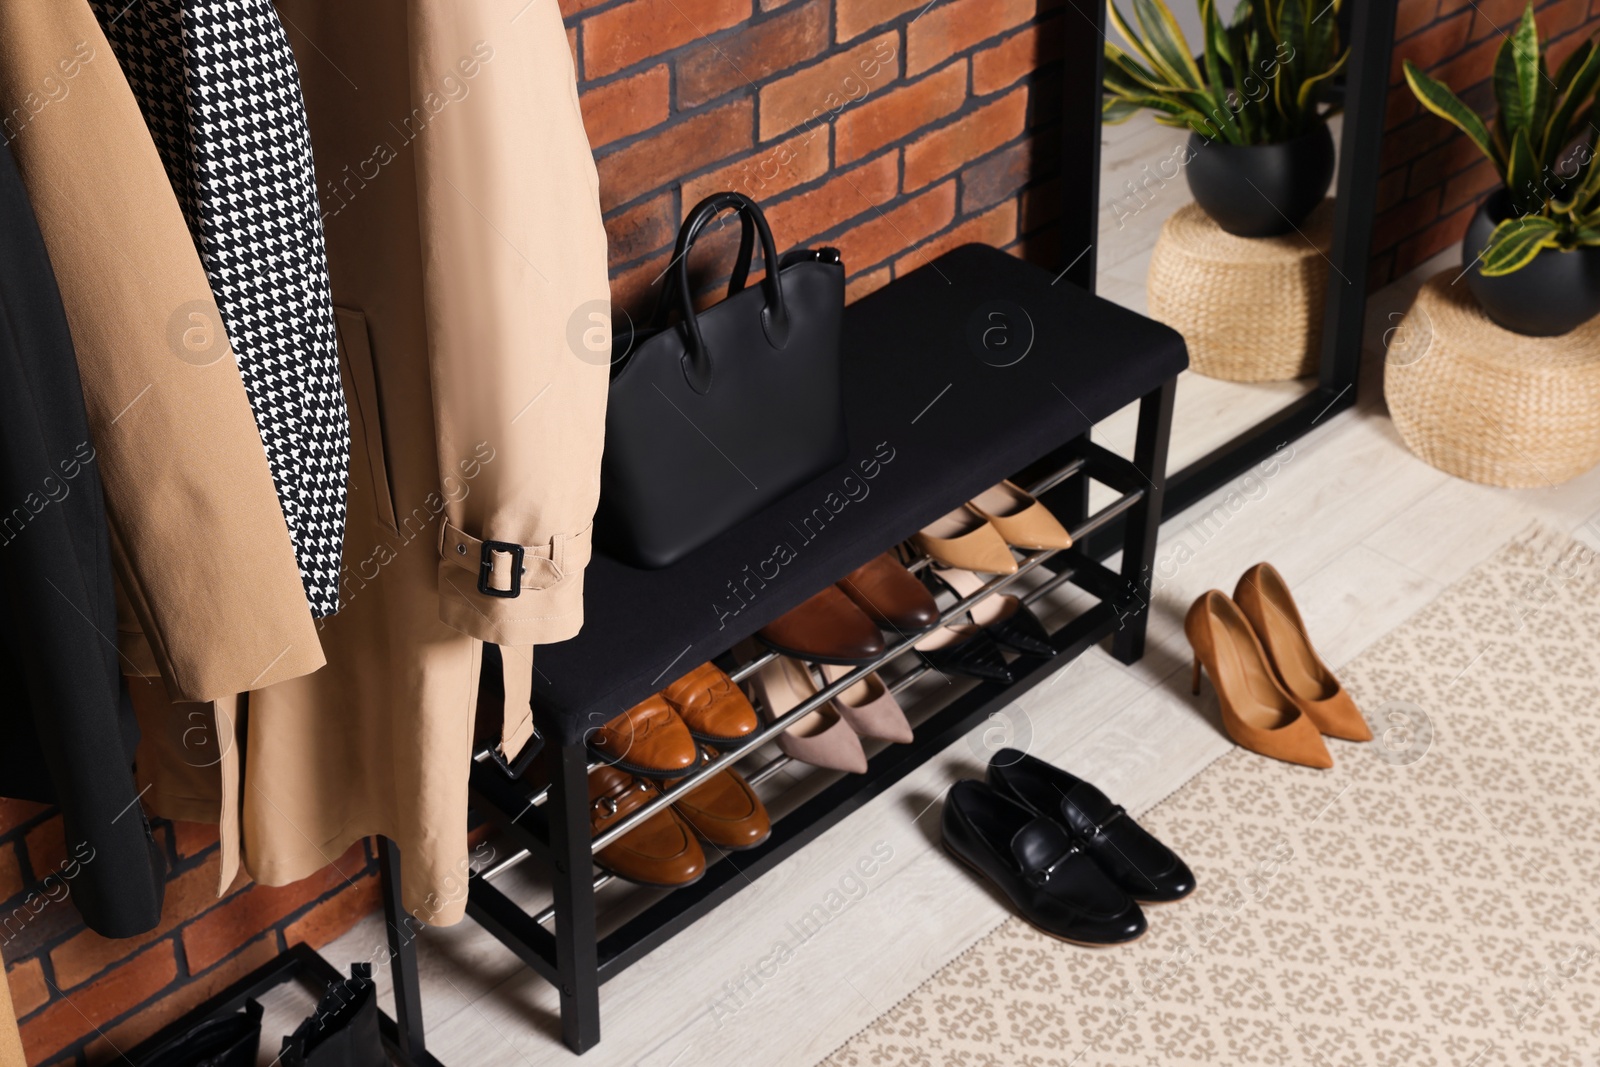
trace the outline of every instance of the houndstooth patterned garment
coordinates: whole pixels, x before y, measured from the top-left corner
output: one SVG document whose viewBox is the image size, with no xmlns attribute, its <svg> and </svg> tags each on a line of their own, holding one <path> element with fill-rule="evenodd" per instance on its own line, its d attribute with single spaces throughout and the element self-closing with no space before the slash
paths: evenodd
<svg viewBox="0 0 1600 1067">
<path fill-rule="evenodd" d="M 90 0 L 143 112 L 200 253 L 257 422 L 314 616 L 337 612 L 339 571 L 345 523 L 349 425 L 338 361 L 336 331 L 306 115 L 297 70 L 284 30 L 267 0 Z"/>
</svg>

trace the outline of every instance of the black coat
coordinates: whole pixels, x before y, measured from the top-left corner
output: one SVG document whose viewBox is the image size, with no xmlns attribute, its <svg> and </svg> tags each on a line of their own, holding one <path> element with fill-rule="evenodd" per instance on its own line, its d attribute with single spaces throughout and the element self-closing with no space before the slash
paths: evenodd
<svg viewBox="0 0 1600 1067">
<path fill-rule="evenodd" d="M 147 931 L 159 922 L 165 867 L 140 807 L 130 767 L 138 733 L 131 707 L 121 695 L 112 571 L 104 504 L 71 337 L 45 246 L 9 149 L 0 140 L 0 796 L 54 803 L 61 809 L 68 857 L 55 872 L 35 871 L 34 898 L 0 913 L 0 938 L 12 939 L 46 901 L 73 900 L 89 927 L 106 936 L 124 937 Z"/>
</svg>

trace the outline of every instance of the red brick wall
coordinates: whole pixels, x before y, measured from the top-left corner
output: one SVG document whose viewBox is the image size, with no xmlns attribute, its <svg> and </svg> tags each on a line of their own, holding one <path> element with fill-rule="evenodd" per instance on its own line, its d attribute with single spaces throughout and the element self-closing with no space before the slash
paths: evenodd
<svg viewBox="0 0 1600 1067">
<path fill-rule="evenodd" d="M 284 950 L 299 940 L 320 947 L 349 929 L 360 916 L 378 907 L 376 863 L 368 845 L 356 847 L 314 877 L 281 889 L 245 885 L 220 900 L 215 896 L 220 853 L 214 827 L 157 821 L 154 832 L 171 868 L 160 925 L 149 933 L 128 940 L 108 940 L 84 928 L 68 896 L 62 899 L 58 881 L 41 886 L 41 878 L 59 869 L 66 854 L 60 820 L 49 807 L 0 799 L 0 942 L 29 1064 L 108 1064 L 171 1020 Z"/>
<path fill-rule="evenodd" d="M 709 192 L 730 188 L 752 195 L 768 211 L 778 249 L 831 243 L 842 250 L 852 300 L 950 247 L 975 240 L 1022 250 L 1044 261 L 1051 257 L 1052 192 L 1042 184 L 1054 168 L 1055 144 L 1047 129 L 1059 106 L 1059 82 L 1040 68 L 1054 59 L 1063 15 L 1034 0 L 761 0 L 566 0 L 587 127 L 597 155 L 617 306 L 636 318 L 654 302 L 652 283 L 666 267 L 679 223 L 688 209 Z M 727 275 L 735 227 L 698 247 L 693 265 L 699 284 Z"/>
<path fill-rule="evenodd" d="M 1480 199 L 1499 183 L 1493 166 L 1454 127 L 1422 110 L 1404 81 L 1401 63 L 1407 58 L 1447 84 L 1480 114 L 1494 114 L 1490 77 L 1495 54 L 1524 11 L 1525 0 L 1398 0 L 1396 33 L 1373 245 L 1373 285 L 1380 285 L 1403 274 L 1431 256 L 1458 243 Z M 1554 41 L 1552 69 L 1583 39 L 1600 27 L 1600 0 L 1536 0 L 1536 14 L 1542 37 Z"/>
</svg>

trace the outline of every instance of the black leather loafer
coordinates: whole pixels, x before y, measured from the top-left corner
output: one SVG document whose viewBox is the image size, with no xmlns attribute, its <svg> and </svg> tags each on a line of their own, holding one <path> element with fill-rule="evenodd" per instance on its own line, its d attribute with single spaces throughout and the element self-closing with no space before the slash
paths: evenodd
<svg viewBox="0 0 1600 1067">
<path fill-rule="evenodd" d="M 1051 819 L 1041 817 L 979 780 L 962 780 L 948 791 L 942 815 L 942 835 L 946 850 L 999 887 L 1025 921 L 1053 937 L 1078 944 L 1096 946 L 1127 943 L 1143 935 L 1148 926 L 1138 904 L 1113 883 L 1070 834 Z"/>
<path fill-rule="evenodd" d="M 1166 903 L 1185 897 L 1195 889 L 1196 879 L 1186 864 L 1169 848 L 1145 830 L 1093 785 L 1048 763 L 1014 749 L 1001 749 L 991 757 L 987 774 L 989 783 L 999 792 L 1036 814 L 1063 825 L 1122 890 L 1141 903 Z"/>
</svg>

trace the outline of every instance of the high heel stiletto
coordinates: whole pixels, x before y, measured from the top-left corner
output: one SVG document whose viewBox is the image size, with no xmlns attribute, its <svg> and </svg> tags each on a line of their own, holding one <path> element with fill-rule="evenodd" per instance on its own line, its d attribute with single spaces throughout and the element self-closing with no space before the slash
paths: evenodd
<svg viewBox="0 0 1600 1067">
<path fill-rule="evenodd" d="M 1313 647 L 1296 604 L 1281 574 L 1268 563 L 1259 563 L 1241 576 L 1233 598 L 1255 631 L 1283 687 L 1323 734 L 1355 742 L 1371 741 L 1373 734 L 1356 704 Z"/>
<path fill-rule="evenodd" d="M 842 718 L 861 737 L 908 744 L 914 737 L 912 728 L 903 710 L 878 674 L 874 672 L 836 696 L 834 702 Z M 855 669 L 841 665 L 819 665 L 825 681 L 830 685 Z"/>
<path fill-rule="evenodd" d="M 1036 615 L 1015 596 L 1001 593 L 990 596 L 974 605 L 969 612 L 972 621 L 983 628 L 998 644 L 1019 654 L 1041 658 L 1052 658 L 1058 652 L 1050 642 L 1049 633 Z M 958 597 L 965 598 L 977 592 L 986 583 L 980 575 L 966 570 L 936 567 L 929 568 L 933 576 Z"/>
<path fill-rule="evenodd" d="M 867 758 L 858 735 L 843 718 L 834 702 L 828 702 L 804 716 L 775 739 L 779 749 L 795 760 L 820 767 L 852 773 L 864 773 L 868 768 Z M 753 683 L 771 720 L 775 721 L 803 702 L 815 696 L 819 691 L 804 664 L 780 655 L 762 667 L 754 677 Z"/>
<path fill-rule="evenodd" d="M 1185 632 L 1195 653 L 1192 687 L 1197 694 L 1202 667 L 1210 674 L 1218 697 L 1224 729 L 1236 743 L 1262 755 L 1307 767 L 1328 768 L 1334 764 L 1315 724 L 1277 679 L 1254 630 L 1235 602 L 1219 591 L 1212 589 L 1197 599 L 1185 617 Z"/>
</svg>

